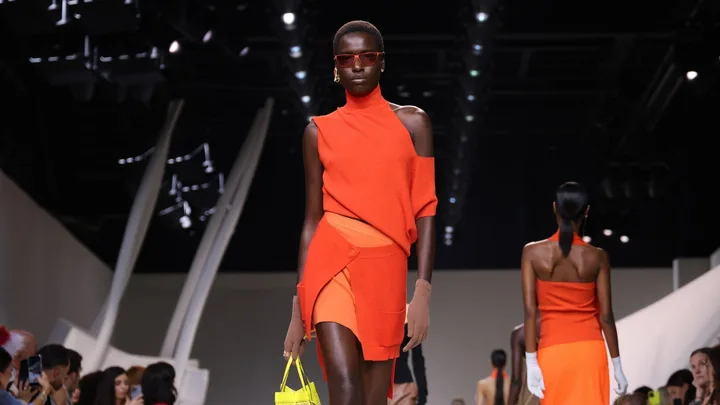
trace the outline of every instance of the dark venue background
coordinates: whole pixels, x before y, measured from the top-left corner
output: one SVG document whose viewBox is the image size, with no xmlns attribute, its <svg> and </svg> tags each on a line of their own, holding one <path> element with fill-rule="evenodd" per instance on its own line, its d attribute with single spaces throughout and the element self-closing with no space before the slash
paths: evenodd
<svg viewBox="0 0 720 405">
<path fill-rule="evenodd" d="M 183 97 L 187 103 L 175 133 L 170 156 L 185 156 L 207 141 L 216 172 L 206 175 L 197 170 L 204 158 L 201 151 L 185 163 L 194 178 L 212 185 L 193 196 L 196 205 L 210 208 L 217 197 L 217 172 L 228 173 L 255 113 L 268 96 L 277 99 L 268 138 L 247 203 L 220 271 L 294 271 L 304 207 L 304 193 L 300 139 L 308 115 L 328 113 L 343 103 L 343 91 L 332 83 L 332 35 L 346 20 L 367 19 L 385 34 L 388 70 L 381 84 L 385 97 L 394 102 L 418 105 L 428 112 L 434 122 L 439 200 L 437 269 L 517 268 L 522 245 L 548 236 L 555 230 L 551 206 L 554 188 L 566 180 L 577 180 L 593 190 L 588 234 L 596 244 L 609 250 L 614 266 L 668 266 L 676 256 L 709 255 L 720 243 L 716 190 L 719 176 L 715 138 L 718 132 L 720 54 L 718 2 L 696 0 L 667 4 L 648 1 L 610 2 L 601 10 L 585 11 L 583 2 L 560 0 L 445 1 L 429 10 L 415 2 L 370 0 L 352 5 L 325 0 L 240 2 L 224 0 L 162 2 L 109 0 L 68 6 L 67 15 L 47 1 L 19 1 L 0 4 L 0 93 L 3 109 L 0 167 L 109 265 L 113 266 L 144 162 L 119 164 L 120 160 L 142 155 L 154 144 L 170 98 Z M 188 230 L 170 216 L 154 217 L 136 272 L 186 272 L 203 230 L 199 217 Z M 288 7 L 297 14 L 293 30 L 287 30 L 281 19 Z M 157 210 L 167 207 L 172 182 L 169 174 Z M 446 246 L 446 227 L 453 227 L 451 242 Z M 174 40 L 180 49 L 170 52 Z"/>
</svg>

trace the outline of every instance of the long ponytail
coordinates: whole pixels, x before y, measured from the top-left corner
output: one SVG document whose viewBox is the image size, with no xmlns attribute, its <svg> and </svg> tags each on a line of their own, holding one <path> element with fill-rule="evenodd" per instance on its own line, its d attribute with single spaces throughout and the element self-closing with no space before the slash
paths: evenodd
<svg viewBox="0 0 720 405">
<path fill-rule="evenodd" d="M 494 401 L 493 405 L 505 405 L 504 384 L 504 377 L 503 373 L 505 365 L 507 360 L 507 356 L 505 351 L 501 349 L 495 349 L 491 354 L 491 363 L 495 370 L 496 376 L 496 388 Z"/>
<path fill-rule="evenodd" d="M 571 249 L 574 236 L 574 229 L 571 220 L 563 217 L 562 216 L 561 221 L 559 235 L 559 245 L 562 251 L 564 257 L 568 257 Z"/>
<path fill-rule="evenodd" d="M 574 226 L 581 226 L 588 207 L 588 196 L 586 191 L 580 184 L 573 182 L 566 182 L 559 187 L 556 192 L 555 209 L 560 220 L 559 243 L 561 249 L 564 257 L 568 257 L 571 249 L 574 237 Z"/>
<path fill-rule="evenodd" d="M 497 372 L 496 383 L 496 388 L 494 401 L 494 405 L 505 405 L 504 390 L 504 382 L 503 369 L 497 367 L 496 372 Z"/>
</svg>

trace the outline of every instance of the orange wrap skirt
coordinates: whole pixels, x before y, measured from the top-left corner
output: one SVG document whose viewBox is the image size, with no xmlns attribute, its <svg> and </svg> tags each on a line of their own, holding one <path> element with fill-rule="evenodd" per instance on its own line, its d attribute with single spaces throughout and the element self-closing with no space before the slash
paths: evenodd
<svg viewBox="0 0 720 405">
<path fill-rule="evenodd" d="M 310 338 L 316 324 L 322 322 L 334 322 L 345 326 L 354 333 L 361 345 L 364 361 L 386 361 L 399 357 L 404 331 L 407 290 L 407 256 L 400 246 L 366 223 L 327 212 L 318 225 L 308 249 L 302 280 L 297 287 L 306 335 Z M 327 380 L 320 340 L 317 346 L 320 365 Z M 388 397 L 392 399 L 392 381 L 389 381 Z"/>
<path fill-rule="evenodd" d="M 610 382 L 606 348 L 604 340 L 588 340 L 547 346 L 538 350 L 538 362 L 542 372 L 545 386 L 544 397 L 540 402 L 541 405 L 609 405 Z"/>
</svg>

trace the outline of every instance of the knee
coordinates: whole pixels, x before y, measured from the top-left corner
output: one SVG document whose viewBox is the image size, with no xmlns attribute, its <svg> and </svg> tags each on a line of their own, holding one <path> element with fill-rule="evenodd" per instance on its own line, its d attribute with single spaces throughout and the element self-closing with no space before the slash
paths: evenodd
<svg viewBox="0 0 720 405">
<path fill-rule="evenodd" d="M 342 398 L 341 403 L 346 404 L 362 404 L 362 382 L 359 373 L 348 370 L 347 372 L 339 373 L 335 376 L 333 383 L 335 389 L 335 393 L 338 397 Z"/>
</svg>

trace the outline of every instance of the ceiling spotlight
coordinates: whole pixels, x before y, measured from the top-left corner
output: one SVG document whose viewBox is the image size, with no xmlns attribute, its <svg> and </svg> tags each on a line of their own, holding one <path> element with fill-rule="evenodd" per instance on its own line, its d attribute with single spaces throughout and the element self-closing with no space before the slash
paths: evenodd
<svg viewBox="0 0 720 405">
<path fill-rule="evenodd" d="M 474 69 L 473 69 L 469 71 L 470 76 L 473 77 L 477 77 L 479 75 L 479 71 Z"/>
<path fill-rule="evenodd" d="M 604 229 L 603 232 L 604 235 L 610 237 L 608 236 L 612 236 L 613 232 L 611 229 Z"/>
<path fill-rule="evenodd" d="M 302 56 L 302 52 L 301 47 L 296 45 L 297 46 L 294 46 L 290 47 L 289 51 L 290 57 L 294 58 L 295 59 L 299 58 Z"/>
<path fill-rule="evenodd" d="M 245 46 L 239 53 L 239 56 L 243 57 L 247 55 L 248 54 L 250 50 L 249 46 Z"/>
<path fill-rule="evenodd" d="M 169 48 L 169 52 L 172 53 L 177 53 L 180 49 L 180 45 L 178 41 L 174 41 L 170 44 Z"/>
<path fill-rule="evenodd" d="M 698 75 L 699 74 L 695 71 L 688 71 L 686 74 L 686 78 L 691 81 L 695 79 Z"/>
<path fill-rule="evenodd" d="M 295 14 L 293 13 L 287 12 L 289 13 L 285 13 L 282 15 L 282 19 L 285 25 L 292 25 L 295 21 Z"/>
<path fill-rule="evenodd" d="M 213 32 L 210 30 L 208 30 L 204 35 L 202 41 L 205 43 L 209 42 L 212 38 L 213 36 Z"/>
<path fill-rule="evenodd" d="M 445 232 L 448 233 L 452 233 L 454 230 L 453 226 L 446 226 L 445 228 Z"/>
<path fill-rule="evenodd" d="M 623 236 L 620 236 L 620 241 L 623 243 L 628 243 L 629 241 L 629 237 L 625 235 L 621 235 Z"/>
<path fill-rule="evenodd" d="M 476 15 L 476 20 L 481 23 L 485 22 L 489 17 L 490 16 L 486 13 L 482 12 L 478 12 Z"/>
<path fill-rule="evenodd" d="M 592 240 L 593 239 L 589 236 L 583 236 L 583 241 L 586 243 L 590 243 Z"/>
<path fill-rule="evenodd" d="M 475 100 L 475 96 L 471 94 L 469 95 L 467 95 L 467 100 L 471 102 Z"/>
<path fill-rule="evenodd" d="M 451 246 L 452 244 L 452 239 L 445 239 L 444 244 L 447 246 Z"/>
<path fill-rule="evenodd" d="M 472 115 L 467 115 L 466 114 L 465 119 L 468 122 L 472 122 L 474 120 L 474 116 Z"/>
<path fill-rule="evenodd" d="M 299 80 L 303 80 L 305 79 L 307 74 L 306 71 L 302 70 L 295 72 L 295 77 Z"/>
<path fill-rule="evenodd" d="M 301 97 L 301 101 L 305 104 L 307 104 L 311 101 L 311 97 L 309 95 L 305 95 Z"/>
</svg>

